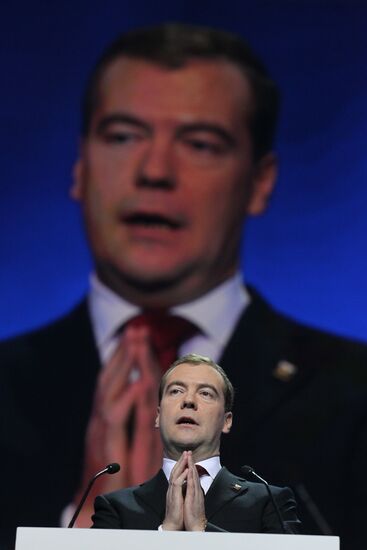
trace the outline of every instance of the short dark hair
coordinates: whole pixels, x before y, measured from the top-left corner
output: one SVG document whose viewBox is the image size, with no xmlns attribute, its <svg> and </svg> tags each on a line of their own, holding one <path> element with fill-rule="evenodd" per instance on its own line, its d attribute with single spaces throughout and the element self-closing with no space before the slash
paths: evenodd
<svg viewBox="0 0 367 550">
<path fill-rule="evenodd" d="M 224 402 L 225 412 L 229 412 L 232 411 L 234 400 L 234 389 L 232 384 L 224 370 L 210 358 L 202 355 L 191 353 L 193 354 L 188 354 L 181 357 L 176 360 L 163 375 L 160 382 L 158 398 L 160 403 L 162 398 L 167 379 L 169 375 L 178 365 L 185 364 L 197 365 L 204 364 L 211 366 L 214 369 L 221 375 L 224 385 Z"/>
<path fill-rule="evenodd" d="M 105 50 L 93 70 L 87 83 L 82 103 L 82 133 L 85 137 L 90 129 L 91 119 L 98 103 L 99 95 L 99 85 L 105 71 L 112 61 L 123 56 L 145 60 L 172 69 L 182 68 L 189 59 L 196 58 L 211 60 L 224 60 L 229 61 L 237 65 L 247 78 L 252 89 L 253 100 L 252 113 L 248 122 L 253 144 L 254 158 L 258 159 L 271 150 L 273 143 L 277 122 L 279 106 L 279 92 L 277 87 L 270 77 L 265 67 L 242 38 L 235 34 L 212 28 L 174 23 L 166 23 L 160 25 L 132 30 L 121 35 Z"/>
</svg>

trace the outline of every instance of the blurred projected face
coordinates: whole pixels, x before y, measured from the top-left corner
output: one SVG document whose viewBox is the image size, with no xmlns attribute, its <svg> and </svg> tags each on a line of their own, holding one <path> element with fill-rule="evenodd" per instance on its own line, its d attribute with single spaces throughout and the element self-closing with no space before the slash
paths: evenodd
<svg viewBox="0 0 367 550">
<path fill-rule="evenodd" d="M 257 214 L 262 211 L 273 184 L 275 169 L 274 156 L 264 157 L 256 166 L 253 161 L 252 144 L 246 122 L 251 106 L 251 93 L 247 80 L 234 64 L 224 61 L 191 60 L 182 68 L 171 70 L 142 60 L 121 57 L 108 66 L 101 81 L 99 103 L 92 117 L 90 132 L 83 142 L 74 173 L 73 197 L 81 201 L 88 234 L 99 278 L 119 294 L 144 306 L 167 306 L 192 300 L 209 290 L 230 276 L 236 270 L 243 219 L 247 213 Z"/>
</svg>

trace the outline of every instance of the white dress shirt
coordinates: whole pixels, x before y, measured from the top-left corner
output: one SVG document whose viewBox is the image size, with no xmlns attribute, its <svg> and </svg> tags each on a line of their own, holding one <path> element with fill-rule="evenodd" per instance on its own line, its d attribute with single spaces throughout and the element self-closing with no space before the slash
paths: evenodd
<svg viewBox="0 0 367 550">
<path fill-rule="evenodd" d="M 203 296 L 187 304 L 180 305 L 172 308 L 170 312 L 192 322 L 202 331 L 185 342 L 178 351 L 180 356 L 190 353 L 198 353 L 209 357 L 215 361 L 218 361 L 231 336 L 239 318 L 250 302 L 250 297 L 242 282 L 242 275 L 238 273 Z M 93 274 L 90 279 L 91 288 L 88 297 L 88 303 L 95 339 L 102 364 L 106 363 L 116 349 L 119 340 L 118 331 L 128 320 L 140 313 L 141 309 L 125 300 L 107 287 Z"/>
<path fill-rule="evenodd" d="M 201 466 L 208 472 L 208 475 L 204 475 L 200 477 L 200 483 L 203 490 L 205 494 L 206 494 L 215 478 L 221 468 L 220 457 L 218 456 L 214 456 L 202 461 L 195 463 Z M 168 481 L 172 470 L 176 463 L 174 460 L 164 457 L 163 462 L 162 469 Z"/>
</svg>

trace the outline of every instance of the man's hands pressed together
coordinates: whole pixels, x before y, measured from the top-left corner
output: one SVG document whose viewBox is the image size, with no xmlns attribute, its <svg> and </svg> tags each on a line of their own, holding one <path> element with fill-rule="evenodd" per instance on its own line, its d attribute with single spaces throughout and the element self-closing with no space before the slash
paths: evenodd
<svg viewBox="0 0 367 550">
<path fill-rule="evenodd" d="M 166 500 L 166 514 L 162 526 L 163 530 L 204 531 L 207 523 L 205 512 L 204 498 L 204 494 L 200 484 L 200 479 L 196 469 L 191 451 L 184 451 L 172 470 L 169 483 Z M 186 488 L 185 497 L 183 489 L 186 484 Z"/>
<path fill-rule="evenodd" d="M 122 335 L 120 344 L 113 356 L 100 373 L 96 389 L 93 407 L 86 434 L 84 468 L 81 489 L 85 487 L 94 474 L 111 462 L 118 462 L 121 466 L 120 472 L 113 476 L 105 476 L 97 483 L 93 492 L 77 521 L 78 527 L 89 527 L 91 523 L 90 519 L 93 508 L 93 497 L 102 492 L 109 492 L 119 488 L 138 484 L 149 478 L 160 468 L 162 459 L 162 445 L 158 430 L 154 430 L 154 422 L 156 417 L 158 388 L 160 372 L 159 366 L 152 350 L 149 338 L 149 331 L 144 327 L 127 327 Z M 76 495 L 74 502 L 78 502 L 80 495 Z M 129 425 L 132 421 L 133 429 L 129 431 Z M 138 379 L 133 381 L 137 371 Z"/>
</svg>

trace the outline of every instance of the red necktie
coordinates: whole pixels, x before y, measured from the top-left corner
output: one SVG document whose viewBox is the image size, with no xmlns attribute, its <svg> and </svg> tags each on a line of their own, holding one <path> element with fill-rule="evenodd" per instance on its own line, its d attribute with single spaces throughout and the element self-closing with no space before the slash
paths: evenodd
<svg viewBox="0 0 367 550">
<path fill-rule="evenodd" d="M 202 466 L 198 464 L 195 465 L 195 466 L 199 476 L 199 478 L 205 475 L 209 475 L 207 470 Z"/>
<path fill-rule="evenodd" d="M 139 327 L 143 326 L 148 328 L 151 338 L 153 348 L 157 355 L 162 372 L 165 372 L 168 368 L 177 358 L 179 347 L 188 339 L 198 332 L 197 328 L 194 324 L 187 320 L 177 316 L 170 315 L 164 310 L 146 311 L 128 321 L 127 326 Z"/>
<path fill-rule="evenodd" d="M 195 467 L 198 473 L 199 477 L 200 478 L 205 475 L 209 475 L 208 471 L 202 466 L 198 464 L 196 464 Z M 187 485 L 186 480 L 182 486 L 182 494 L 185 499 L 187 489 Z M 204 493 L 205 495 L 205 493 L 202 487 L 203 494 Z"/>
</svg>

